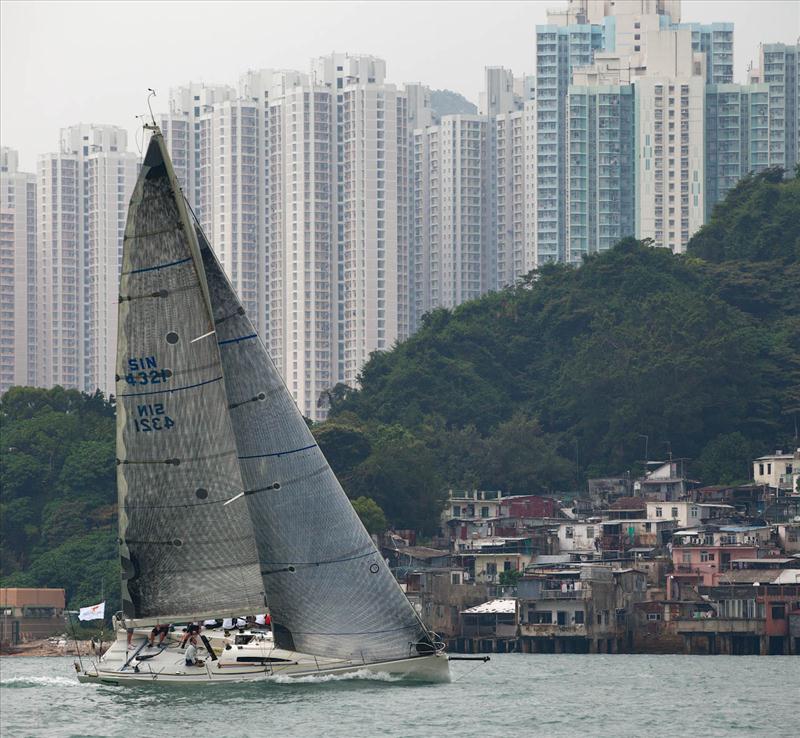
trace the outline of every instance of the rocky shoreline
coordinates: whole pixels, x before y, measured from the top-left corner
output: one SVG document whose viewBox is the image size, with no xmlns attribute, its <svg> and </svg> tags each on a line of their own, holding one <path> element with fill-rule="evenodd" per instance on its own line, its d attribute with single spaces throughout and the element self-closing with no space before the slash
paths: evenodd
<svg viewBox="0 0 800 738">
<path fill-rule="evenodd" d="M 105 651 L 110 644 L 107 640 L 102 645 L 102 651 L 100 651 L 101 644 L 88 640 L 82 640 L 76 641 L 72 639 L 60 638 L 49 638 L 32 640 L 12 646 L 3 643 L 0 647 L 0 656 L 6 657 L 77 656 L 92 656 Z"/>
</svg>

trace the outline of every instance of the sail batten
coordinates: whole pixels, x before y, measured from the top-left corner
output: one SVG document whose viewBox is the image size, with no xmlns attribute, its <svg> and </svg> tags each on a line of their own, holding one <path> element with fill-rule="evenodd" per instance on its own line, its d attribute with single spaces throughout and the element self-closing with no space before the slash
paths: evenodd
<svg viewBox="0 0 800 738">
<path fill-rule="evenodd" d="M 120 548 L 124 615 L 137 621 L 177 621 L 196 614 L 249 613 L 264 611 L 265 599 L 251 521 L 247 511 L 224 503 L 244 489 L 230 420 L 222 366 L 216 341 L 192 341 L 214 329 L 209 296 L 197 241 L 160 133 L 153 133 L 131 201 L 123 247 L 118 326 L 117 383 L 117 441 Z"/>
</svg>

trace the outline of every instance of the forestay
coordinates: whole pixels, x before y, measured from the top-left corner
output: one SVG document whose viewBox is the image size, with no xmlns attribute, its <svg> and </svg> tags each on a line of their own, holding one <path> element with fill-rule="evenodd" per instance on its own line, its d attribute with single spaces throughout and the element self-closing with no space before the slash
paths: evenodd
<svg viewBox="0 0 800 738">
<path fill-rule="evenodd" d="M 244 496 L 230 505 L 251 511 L 264 586 L 268 598 L 276 641 L 281 647 L 329 657 L 351 658 L 368 662 L 406 658 L 431 651 L 430 636 L 384 562 L 320 450 L 203 235 L 197 231 L 206 274 L 245 492 Z"/>
<path fill-rule="evenodd" d="M 167 620 L 199 614 L 252 613 L 263 611 L 265 601 L 251 522 L 245 506 L 224 503 L 242 492 L 242 482 L 230 419 L 223 375 L 196 238 L 160 133 L 153 133 L 130 204 L 124 242 L 119 309 L 116 395 L 119 519 L 123 610 L 126 618 Z"/>
</svg>

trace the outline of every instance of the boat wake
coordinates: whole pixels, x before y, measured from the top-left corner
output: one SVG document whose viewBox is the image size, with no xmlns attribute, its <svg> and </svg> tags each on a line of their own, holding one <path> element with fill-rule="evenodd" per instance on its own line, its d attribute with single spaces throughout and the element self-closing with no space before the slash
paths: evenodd
<svg viewBox="0 0 800 738">
<path fill-rule="evenodd" d="M 374 672 L 367 669 L 359 669 L 359 670 L 342 674 L 314 675 L 310 675 L 299 677 L 291 677 L 287 675 L 277 675 L 267 678 L 267 681 L 278 684 L 284 684 L 288 685 L 297 684 L 320 684 L 334 682 L 342 682 L 358 680 L 383 682 L 390 683 L 402 681 L 402 677 L 383 672 Z"/>
<path fill-rule="evenodd" d="M 67 686 L 71 687 L 80 685 L 76 679 L 59 676 L 33 676 L 29 677 L 15 677 L 8 679 L 0 680 L 0 688 L 25 688 L 46 687 L 51 686 L 61 688 Z"/>
</svg>

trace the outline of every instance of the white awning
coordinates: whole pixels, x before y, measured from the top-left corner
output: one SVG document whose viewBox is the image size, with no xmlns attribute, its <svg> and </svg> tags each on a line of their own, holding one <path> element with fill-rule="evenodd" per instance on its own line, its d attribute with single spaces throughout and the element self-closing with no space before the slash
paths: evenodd
<svg viewBox="0 0 800 738">
<path fill-rule="evenodd" d="M 462 611 L 461 614 L 514 614 L 516 611 L 516 601 L 512 598 L 503 598 L 501 599 L 495 599 L 467 609 Z"/>
</svg>

